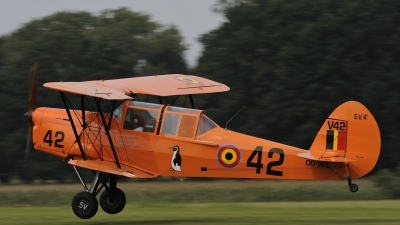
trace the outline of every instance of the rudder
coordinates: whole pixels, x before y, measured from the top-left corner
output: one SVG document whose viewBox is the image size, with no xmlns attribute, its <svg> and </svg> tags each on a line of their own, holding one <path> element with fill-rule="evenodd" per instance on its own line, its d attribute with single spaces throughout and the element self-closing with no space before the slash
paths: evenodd
<svg viewBox="0 0 400 225">
<path fill-rule="evenodd" d="M 348 101 L 337 107 L 325 121 L 318 133 L 310 149 L 310 154 L 320 152 L 321 158 L 329 158 L 333 161 L 337 159 L 342 162 L 348 163 L 349 173 L 353 179 L 361 177 L 370 172 L 375 166 L 380 154 L 381 141 L 379 128 L 375 119 L 368 109 L 361 103 L 354 101 Z"/>
</svg>

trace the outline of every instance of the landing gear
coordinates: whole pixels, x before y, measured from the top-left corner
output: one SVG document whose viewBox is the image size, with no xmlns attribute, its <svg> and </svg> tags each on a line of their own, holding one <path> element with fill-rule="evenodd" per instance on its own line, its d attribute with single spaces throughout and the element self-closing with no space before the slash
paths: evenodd
<svg viewBox="0 0 400 225">
<path fill-rule="evenodd" d="M 72 208 L 75 215 L 82 219 L 87 219 L 91 218 L 97 213 L 98 207 L 98 202 L 94 194 L 87 192 L 79 192 L 73 199 L 72 204 Z"/>
<path fill-rule="evenodd" d="M 85 190 L 84 192 L 80 192 L 73 198 L 72 205 L 72 209 L 76 216 L 83 219 L 88 219 L 92 217 L 97 213 L 98 207 L 98 202 L 96 196 L 101 190 L 104 186 L 105 189 L 100 197 L 100 206 L 106 213 L 111 214 L 116 214 L 120 212 L 124 209 L 126 202 L 126 197 L 124 193 L 121 189 L 117 188 L 117 175 L 110 174 L 106 174 L 102 172 L 95 172 L 95 176 L 89 190 L 81 177 L 75 165 L 74 168 Z"/>
<path fill-rule="evenodd" d="M 351 184 L 350 187 L 349 186 L 351 192 L 357 192 L 358 190 L 358 185 L 356 184 Z"/>
<path fill-rule="evenodd" d="M 123 191 L 118 188 L 116 188 L 113 192 L 110 190 L 104 190 L 100 197 L 100 203 L 101 207 L 106 213 L 111 214 L 116 214 L 120 212 L 124 209 L 126 202 L 126 197 Z"/>
<path fill-rule="evenodd" d="M 358 185 L 353 183 L 352 182 L 351 178 L 349 177 L 347 177 L 348 180 L 349 190 L 354 193 L 358 191 Z"/>
<path fill-rule="evenodd" d="M 358 191 L 358 186 L 357 184 L 353 184 L 351 178 L 349 166 L 347 161 L 345 164 L 345 168 L 347 169 L 348 176 L 344 178 L 348 180 L 348 182 L 349 190 L 354 193 Z"/>
</svg>

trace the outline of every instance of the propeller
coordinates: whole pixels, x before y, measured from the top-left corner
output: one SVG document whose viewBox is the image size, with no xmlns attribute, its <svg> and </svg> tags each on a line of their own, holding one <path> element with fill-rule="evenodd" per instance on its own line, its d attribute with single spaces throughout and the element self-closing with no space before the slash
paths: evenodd
<svg viewBox="0 0 400 225">
<path fill-rule="evenodd" d="M 32 118 L 33 117 L 33 113 L 36 108 L 37 85 L 37 73 L 38 63 L 35 63 L 30 69 L 30 74 L 31 78 L 30 82 L 29 101 L 29 105 L 28 112 L 24 115 L 28 118 L 29 124 L 27 139 L 26 148 L 25 152 L 24 165 L 26 164 L 30 150 L 33 148 L 32 145 L 33 144 L 32 139 L 33 126 L 34 126 Z"/>
</svg>

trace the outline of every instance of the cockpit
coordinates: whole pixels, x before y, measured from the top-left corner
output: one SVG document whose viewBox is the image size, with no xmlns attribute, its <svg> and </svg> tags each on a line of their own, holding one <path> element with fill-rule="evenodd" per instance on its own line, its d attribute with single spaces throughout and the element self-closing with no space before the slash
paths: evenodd
<svg viewBox="0 0 400 225">
<path fill-rule="evenodd" d="M 187 138 L 191 139 L 204 134 L 218 126 L 210 119 L 206 116 L 202 110 L 193 109 L 150 103 L 131 101 L 128 103 L 124 103 L 114 111 L 113 115 L 123 129 L 135 132 L 145 132 L 158 135 Z"/>
<path fill-rule="evenodd" d="M 137 102 L 131 101 L 128 105 L 128 107 L 126 111 L 125 118 L 123 125 L 123 129 L 130 130 L 138 131 L 149 132 L 153 133 L 155 131 L 156 123 L 159 113 L 158 111 L 162 106 L 157 104 Z"/>
</svg>

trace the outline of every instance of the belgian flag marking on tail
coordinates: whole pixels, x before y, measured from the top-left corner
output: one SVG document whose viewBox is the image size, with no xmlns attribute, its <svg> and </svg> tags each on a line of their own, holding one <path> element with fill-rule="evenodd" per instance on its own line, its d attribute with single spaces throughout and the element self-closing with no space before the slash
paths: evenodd
<svg viewBox="0 0 400 225">
<path fill-rule="evenodd" d="M 347 123 L 343 121 L 328 121 L 328 128 L 326 136 L 326 149 L 337 150 L 345 150 L 346 146 L 346 137 Z"/>
</svg>

